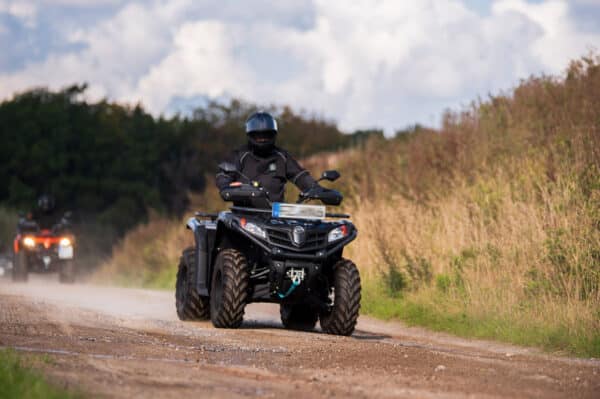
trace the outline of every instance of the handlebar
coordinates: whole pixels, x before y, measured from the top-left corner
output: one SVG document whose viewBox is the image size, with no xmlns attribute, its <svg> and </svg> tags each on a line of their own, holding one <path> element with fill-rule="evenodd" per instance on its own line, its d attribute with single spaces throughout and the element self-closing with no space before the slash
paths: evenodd
<svg viewBox="0 0 600 399">
<path fill-rule="evenodd" d="M 272 206 L 269 200 L 268 192 L 259 185 L 242 183 L 237 185 L 224 188 L 220 192 L 222 199 L 227 202 L 234 202 L 234 204 L 252 205 L 261 208 Z M 318 200 L 327 205 L 337 206 L 342 202 L 343 198 L 342 194 L 335 190 L 329 189 L 316 185 L 308 190 L 300 193 L 297 202 L 299 204 L 312 200 Z"/>
<path fill-rule="evenodd" d="M 323 204 L 336 206 L 340 204 L 343 199 L 343 195 L 339 191 L 325 188 L 317 185 L 304 192 L 300 192 L 297 202 L 299 204 L 306 202 L 310 200 L 320 200 Z"/>
<path fill-rule="evenodd" d="M 262 187 L 258 187 L 247 184 L 239 184 L 241 185 L 227 187 L 220 191 L 222 199 L 226 201 L 234 201 L 255 198 L 267 197 L 267 194 Z"/>
</svg>

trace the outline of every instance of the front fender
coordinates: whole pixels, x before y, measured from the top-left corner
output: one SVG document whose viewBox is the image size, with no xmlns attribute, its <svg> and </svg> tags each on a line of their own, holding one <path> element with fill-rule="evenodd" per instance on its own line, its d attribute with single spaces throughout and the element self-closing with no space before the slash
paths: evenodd
<svg viewBox="0 0 600 399">
<path fill-rule="evenodd" d="M 195 217 L 190 217 L 192 218 L 189 218 L 186 224 L 186 228 L 192 230 L 194 233 L 196 230 L 201 224 Z"/>
</svg>

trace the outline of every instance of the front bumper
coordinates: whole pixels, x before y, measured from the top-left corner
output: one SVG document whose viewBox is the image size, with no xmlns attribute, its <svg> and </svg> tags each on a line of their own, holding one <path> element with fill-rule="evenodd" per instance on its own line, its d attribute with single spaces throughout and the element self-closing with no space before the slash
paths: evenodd
<svg viewBox="0 0 600 399">
<path fill-rule="evenodd" d="M 296 259 L 310 261 L 321 262 L 337 252 L 342 248 L 347 245 L 355 239 L 357 235 L 357 230 L 354 229 L 348 236 L 341 239 L 333 245 L 318 249 L 314 252 L 308 253 L 295 252 L 283 249 L 277 246 L 269 244 L 260 240 L 253 235 L 241 228 L 237 228 L 236 230 L 264 250 L 274 259 Z"/>
</svg>

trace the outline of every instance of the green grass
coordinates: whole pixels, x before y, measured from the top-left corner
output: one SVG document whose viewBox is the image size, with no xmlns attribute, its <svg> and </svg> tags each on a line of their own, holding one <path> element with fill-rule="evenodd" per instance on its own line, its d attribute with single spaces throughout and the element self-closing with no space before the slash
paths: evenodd
<svg viewBox="0 0 600 399">
<path fill-rule="evenodd" d="M 558 324 L 552 325 L 524 319 L 517 309 L 508 315 L 500 316 L 496 314 L 474 314 L 466 303 L 458 305 L 456 300 L 440 291 L 433 300 L 425 294 L 414 293 L 405 295 L 390 296 L 379 282 L 368 281 L 363 284 L 363 296 L 361 306 L 361 313 L 385 320 L 400 320 L 411 326 L 421 326 L 435 331 L 444 332 L 468 338 L 491 339 L 519 345 L 538 347 L 550 352 L 564 353 L 584 357 L 600 358 L 600 331 L 591 332 L 583 326 L 576 332 Z"/>
<path fill-rule="evenodd" d="M 146 280 L 143 285 L 146 288 L 150 288 L 164 290 L 174 290 L 175 288 L 177 271 L 176 267 L 170 265 L 163 268 L 154 274 L 148 275 Z"/>
<path fill-rule="evenodd" d="M 115 274 L 108 279 L 107 278 L 95 280 L 101 284 L 110 284 L 127 288 L 143 288 L 159 290 L 174 290 L 176 282 L 177 268 L 172 265 L 167 265 L 157 270 L 139 270 L 139 273 L 135 277 L 128 273 Z"/>
<path fill-rule="evenodd" d="M 81 396 L 57 387 L 50 384 L 36 371 L 31 368 L 30 364 L 26 361 L 13 350 L 0 350 L 0 399 L 7 398 L 34 399 L 41 398 L 45 399 L 76 398 Z M 39 360 L 45 363 L 51 362 L 48 357 L 42 356 Z"/>
</svg>

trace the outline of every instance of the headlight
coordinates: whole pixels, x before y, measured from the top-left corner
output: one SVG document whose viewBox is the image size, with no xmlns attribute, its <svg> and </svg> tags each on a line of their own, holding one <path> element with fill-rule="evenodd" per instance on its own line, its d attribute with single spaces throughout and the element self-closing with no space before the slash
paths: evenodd
<svg viewBox="0 0 600 399">
<path fill-rule="evenodd" d="M 259 227 L 255 224 L 251 222 L 247 222 L 245 218 L 240 219 L 240 224 L 242 228 L 252 234 L 261 238 L 266 239 L 267 237 L 265 230 Z"/>
<path fill-rule="evenodd" d="M 328 242 L 332 242 L 340 239 L 348 235 L 348 228 L 346 225 L 342 225 L 336 228 L 335 228 L 329 232 L 328 237 Z"/>
<path fill-rule="evenodd" d="M 23 244 L 27 247 L 31 248 L 35 247 L 35 242 L 34 238 L 30 237 L 25 237 L 23 240 Z"/>
<path fill-rule="evenodd" d="M 62 238 L 59 243 L 61 245 L 59 246 L 67 247 L 72 245 L 72 243 L 70 239 L 66 237 Z"/>
</svg>

